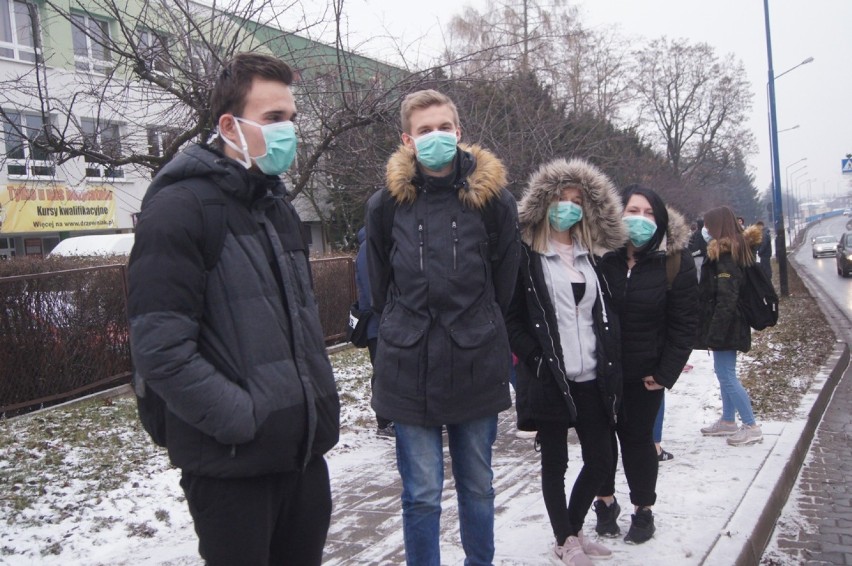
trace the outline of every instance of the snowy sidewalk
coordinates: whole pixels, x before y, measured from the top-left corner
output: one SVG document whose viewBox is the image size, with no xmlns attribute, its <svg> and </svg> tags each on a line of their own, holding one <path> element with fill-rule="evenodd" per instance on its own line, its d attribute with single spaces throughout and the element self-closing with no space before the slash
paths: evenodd
<svg viewBox="0 0 852 566">
<path fill-rule="evenodd" d="M 760 517 L 766 506 L 784 505 L 775 500 L 774 490 L 791 472 L 784 469 L 805 429 L 808 414 L 828 376 L 821 372 L 792 422 L 763 421 L 764 443 L 746 447 L 729 447 L 724 438 L 702 437 L 699 428 L 719 418 L 721 403 L 709 353 L 696 350 L 689 361 L 695 368 L 682 376 L 673 391 L 668 392 L 663 444 L 676 458 L 660 465 L 657 504 L 654 508 L 657 534 L 645 545 L 629 545 L 618 539 L 604 541 L 614 552 L 612 563 L 627 565 L 666 564 L 734 564 L 741 555 L 749 556 L 752 533 L 765 528 Z M 339 446 L 329 455 L 335 505 L 326 553 L 326 564 L 399 564 L 404 562 L 399 496 L 401 488 L 395 466 L 393 442 L 375 437 L 371 429 L 343 435 Z M 515 437 L 514 409 L 501 413 L 494 463 L 497 516 L 495 521 L 496 565 L 540 565 L 556 563 L 551 557 L 552 537 L 540 492 L 538 455 L 533 449 L 532 440 Z M 447 465 L 442 522 L 442 564 L 462 564 L 464 557 L 458 537 L 457 510 L 451 472 Z M 623 475 L 619 471 L 616 494 L 623 508 L 619 522 L 624 533 L 629 526 L 631 508 Z M 569 449 L 570 462 L 566 482 L 569 488 L 579 470 L 579 448 L 575 436 Z M 594 514 L 590 510 L 584 530 L 594 537 Z M 840 348 L 827 366 L 829 370 L 839 363 Z"/>
</svg>

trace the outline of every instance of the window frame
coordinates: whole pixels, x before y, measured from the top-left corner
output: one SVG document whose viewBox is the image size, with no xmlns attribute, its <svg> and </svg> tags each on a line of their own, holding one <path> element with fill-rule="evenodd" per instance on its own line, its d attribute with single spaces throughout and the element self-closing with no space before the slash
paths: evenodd
<svg viewBox="0 0 852 566">
<path fill-rule="evenodd" d="M 40 159 L 33 157 L 34 149 L 31 145 L 30 136 L 26 133 L 26 137 L 14 131 L 15 127 L 21 131 L 29 130 L 34 131 L 44 131 L 44 128 L 50 124 L 50 115 L 46 124 L 42 115 L 30 112 L 4 111 L 7 116 L 16 116 L 18 121 L 17 125 L 8 120 L 2 120 L 4 149 L 5 156 L 4 163 L 7 178 L 11 180 L 56 180 L 56 161 L 48 158 Z M 11 150 L 9 146 L 10 136 L 19 137 L 20 145 L 15 149 L 20 149 L 22 157 L 9 157 Z M 27 123 L 27 119 L 38 119 L 41 123 L 37 126 L 32 126 Z M 13 173 L 9 167 L 24 167 L 24 173 Z M 37 172 L 38 168 L 49 170 L 48 174 Z M 45 156 L 51 156 L 46 151 Z"/>
<path fill-rule="evenodd" d="M 122 149 L 121 144 L 121 132 L 123 124 L 119 122 L 85 117 L 80 119 L 81 132 L 85 139 L 92 141 L 93 150 L 107 154 L 107 152 L 103 145 L 115 142 L 117 149 L 117 157 L 121 156 Z M 123 166 L 113 167 L 84 156 L 84 174 L 86 180 L 101 181 L 125 180 L 125 172 Z M 104 133 L 113 129 L 115 137 L 104 141 Z M 92 131 L 87 131 L 90 124 Z M 97 175 L 89 173 L 97 171 Z"/>
<path fill-rule="evenodd" d="M 172 66 L 167 58 L 168 50 L 168 39 L 166 35 L 147 28 L 138 28 L 136 32 L 137 48 L 139 53 L 149 65 L 151 70 L 155 72 L 167 75 L 171 72 Z"/>
<path fill-rule="evenodd" d="M 75 69 L 80 72 L 95 74 L 107 74 L 114 68 L 111 51 L 108 46 L 99 44 L 90 36 L 94 31 L 93 24 L 98 24 L 101 33 L 105 34 L 107 41 L 111 38 L 109 20 L 85 13 L 73 12 L 71 16 L 72 38 L 72 48 L 74 52 Z M 80 40 L 85 42 L 86 55 L 77 52 L 82 46 L 78 44 Z M 96 47 L 103 50 L 103 59 L 97 58 L 95 54 Z"/>
<path fill-rule="evenodd" d="M 146 126 L 146 136 L 148 155 L 155 157 L 162 157 L 164 152 L 164 147 L 172 142 L 182 132 L 176 128 L 165 128 L 158 126 Z"/>
<path fill-rule="evenodd" d="M 23 0 L 0 0 L 0 10 L 6 9 L 9 23 L 9 42 L 0 38 L 0 58 L 35 64 L 38 60 L 36 49 L 38 42 L 37 5 Z M 26 7 L 30 26 L 32 45 L 28 45 L 21 42 L 18 36 L 19 26 L 17 20 L 20 15 L 15 9 L 18 5 Z M 3 50 L 10 51 L 11 55 L 5 54 Z M 22 52 L 28 55 L 22 57 Z M 6 2 L 5 8 L 1 3 Z"/>
</svg>

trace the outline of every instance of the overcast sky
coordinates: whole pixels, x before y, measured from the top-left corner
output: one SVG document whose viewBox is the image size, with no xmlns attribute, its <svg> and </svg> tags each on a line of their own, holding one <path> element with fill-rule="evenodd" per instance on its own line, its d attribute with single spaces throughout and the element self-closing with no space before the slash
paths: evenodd
<svg viewBox="0 0 852 566">
<path fill-rule="evenodd" d="M 770 0 L 770 11 L 774 68 L 776 77 L 810 56 L 815 60 L 778 79 L 775 83 L 779 131 L 799 125 L 797 129 L 778 134 L 782 183 L 788 170 L 805 198 L 809 181 L 812 195 L 847 191 L 852 175 L 841 175 L 841 159 L 852 152 L 852 0 Z M 720 55 L 732 53 L 744 62 L 754 95 L 753 109 L 749 124 L 760 149 L 750 160 L 758 189 L 764 191 L 771 183 L 766 87 L 768 75 L 763 0 L 587 0 L 575 3 L 582 8 L 582 21 L 588 27 L 617 25 L 626 38 L 680 37 L 712 44 Z M 435 53 L 442 42 L 442 26 L 466 4 L 482 10 L 487 0 L 346 0 L 344 4 L 351 31 L 370 40 L 357 49 L 365 54 L 390 59 L 389 44 L 378 39 L 389 31 L 407 50 L 408 59 Z M 801 163 L 787 167 L 805 157 Z"/>
</svg>

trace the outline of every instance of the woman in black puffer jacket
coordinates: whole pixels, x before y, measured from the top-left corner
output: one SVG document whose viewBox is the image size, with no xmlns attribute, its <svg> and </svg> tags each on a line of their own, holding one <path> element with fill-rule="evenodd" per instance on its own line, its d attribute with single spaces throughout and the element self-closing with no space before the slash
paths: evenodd
<svg viewBox="0 0 852 566">
<path fill-rule="evenodd" d="M 688 249 L 689 232 L 682 215 L 667 207 L 653 190 L 632 184 L 623 191 L 624 221 L 631 239 L 625 247 L 604 256 L 600 263 L 602 273 L 611 286 L 614 305 L 620 321 L 622 333 L 623 397 L 615 434 L 620 442 L 625 473 L 635 511 L 625 541 L 641 543 L 651 538 L 655 529 L 651 507 L 655 504 L 658 461 L 652 434 L 655 419 L 664 397 L 664 389 L 674 385 L 690 355 L 697 324 L 697 282 L 694 263 Z M 594 506 L 598 519 L 596 530 L 601 535 L 616 536 L 621 532 L 616 520 L 621 509 L 614 497 L 617 447 L 613 441 L 614 458 L 612 470 Z"/>
<path fill-rule="evenodd" d="M 705 237 L 708 241 L 707 259 L 702 268 L 700 287 L 700 326 L 695 348 L 712 350 L 715 373 L 719 382 L 722 404 L 722 414 L 719 420 L 700 430 L 704 436 L 727 436 L 727 443 L 734 446 L 747 445 L 762 442 L 762 431 L 755 419 L 749 395 L 737 377 L 736 364 L 737 351 L 749 352 L 751 344 L 751 330 L 738 306 L 739 297 L 744 279 L 744 271 L 754 264 L 753 250 L 762 241 L 762 232 L 756 225 L 743 230 L 739 225 L 732 210 L 727 207 L 719 207 L 705 214 Z M 736 412 L 740 415 L 742 425 L 739 429 L 736 424 Z"/>
</svg>

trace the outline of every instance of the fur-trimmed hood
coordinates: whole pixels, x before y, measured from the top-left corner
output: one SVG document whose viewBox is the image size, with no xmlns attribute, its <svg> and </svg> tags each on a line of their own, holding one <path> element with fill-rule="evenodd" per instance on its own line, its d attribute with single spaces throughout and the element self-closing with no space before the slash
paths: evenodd
<svg viewBox="0 0 852 566">
<path fill-rule="evenodd" d="M 718 240 L 714 239 L 709 242 L 707 248 L 707 256 L 710 261 L 718 261 L 720 255 L 724 253 L 731 253 L 731 242 L 729 238 L 722 238 Z M 754 250 L 761 243 L 763 236 L 762 231 L 759 226 L 753 225 L 746 228 L 743 232 L 743 237 L 747 246 L 750 250 Z"/>
<path fill-rule="evenodd" d="M 683 249 L 687 248 L 690 240 L 691 234 L 690 230 L 683 215 L 671 207 L 666 206 L 669 219 L 666 234 L 666 255 L 669 256 L 679 254 Z"/>
<path fill-rule="evenodd" d="M 571 160 L 557 159 L 542 165 L 531 177 L 519 205 L 519 222 L 521 226 L 523 240 L 530 245 L 532 234 L 531 228 L 546 219 L 550 205 L 566 185 L 577 185 L 583 189 L 583 221 L 588 227 L 594 254 L 598 255 L 621 248 L 627 240 L 627 232 L 622 220 L 622 208 L 621 200 L 613 184 L 607 176 L 595 166 L 581 159 L 576 158 Z"/>
<path fill-rule="evenodd" d="M 489 151 L 477 145 L 458 144 L 460 150 L 457 154 L 457 169 L 460 173 L 459 198 L 467 207 L 479 210 L 492 198 L 499 198 L 501 191 L 508 181 L 505 168 L 498 158 Z M 416 181 L 419 176 L 416 164 L 416 156 L 413 149 L 401 145 L 388 161 L 386 172 L 386 184 L 391 196 L 400 204 L 413 202 L 417 196 L 418 187 Z"/>
</svg>

